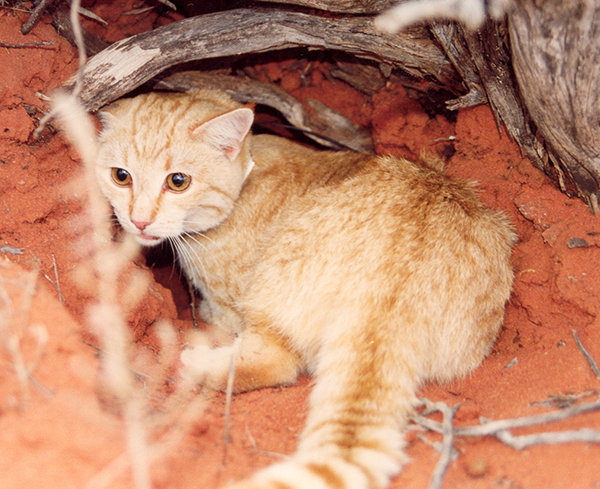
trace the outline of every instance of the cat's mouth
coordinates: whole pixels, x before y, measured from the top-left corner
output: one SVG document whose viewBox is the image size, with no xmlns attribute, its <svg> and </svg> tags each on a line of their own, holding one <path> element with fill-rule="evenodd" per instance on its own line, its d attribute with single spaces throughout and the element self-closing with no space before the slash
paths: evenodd
<svg viewBox="0 0 600 489">
<path fill-rule="evenodd" d="M 158 244 L 162 241 L 163 241 L 163 238 L 150 235 L 147 234 L 143 232 L 135 236 L 136 239 L 141 245 L 146 246 L 154 246 Z"/>
</svg>

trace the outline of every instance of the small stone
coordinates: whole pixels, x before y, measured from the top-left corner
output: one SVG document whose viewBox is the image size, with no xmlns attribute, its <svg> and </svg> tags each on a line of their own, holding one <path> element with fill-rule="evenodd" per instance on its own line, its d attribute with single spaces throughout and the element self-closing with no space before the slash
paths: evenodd
<svg viewBox="0 0 600 489">
<path fill-rule="evenodd" d="M 574 237 L 573 237 L 569 240 L 568 244 L 568 248 L 585 248 L 589 247 L 589 245 L 585 239 Z"/>
<path fill-rule="evenodd" d="M 472 460 L 466 465 L 465 469 L 469 477 L 476 478 L 482 478 L 488 473 L 489 469 L 489 465 L 486 459 L 479 457 Z"/>
</svg>

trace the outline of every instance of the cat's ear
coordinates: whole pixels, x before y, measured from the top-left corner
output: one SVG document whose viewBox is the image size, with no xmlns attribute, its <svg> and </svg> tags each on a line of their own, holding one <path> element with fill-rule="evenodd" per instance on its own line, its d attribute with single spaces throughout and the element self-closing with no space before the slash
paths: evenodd
<svg viewBox="0 0 600 489">
<path fill-rule="evenodd" d="M 254 114 L 252 110 L 248 108 L 240 108 L 218 116 L 208 121 L 193 129 L 191 134 L 195 138 L 202 138 L 207 144 L 224 153 L 229 160 L 235 159 L 239 153 L 243 144 L 244 140 L 249 132 L 254 119 Z"/>
<path fill-rule="evenodd" d="M 116 104 L 111 104 L 101 110 L 97 114 L 98 118 L 99 118 L 104 130 L 111 128 L 114 123 L 118 118 L 112 114 L 111 109 L 114 110 L 117 108 Z"/>
</svg>

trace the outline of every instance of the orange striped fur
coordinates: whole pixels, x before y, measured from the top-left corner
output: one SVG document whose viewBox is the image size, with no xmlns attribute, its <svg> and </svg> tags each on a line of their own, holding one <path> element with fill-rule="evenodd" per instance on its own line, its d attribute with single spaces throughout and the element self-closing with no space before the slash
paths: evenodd
<svg viewBox="0 0 600 489">
<path fill-rule="evenodd" d="M 201 317 L 240 342 L 215 346 L 215 339 L 206 332 L 181 356 L 187 374 L 212 389 L 225 389 L 231 356 L 235 355 L 234 392 L 294 383 L 300 371 L 315 376 L 308 419 L 296 453 L 288 461 L 273 465 L 238 485 L 243 488 L 304 489 L 361 489 L 385 487 L 404 463 L 402 430 L 414 404 L 416 388 L 426 380 L 446 381 L 473 370 L 489 352 L 499 330 L 513 281 L 510 253 L 516 237 L 506 217 L 483 206 L 470 185 L 440 173 L 437 162 L 412 162 L 402 159 L 345 152 L 320 152 L 274 136 L 250 136 L 253 113 L 220 93 L 203 91 L 186 94 L 150 94 L 119 102 L 105 112 L 97 179 L 123 227 L 145 246 L 170 240 L 187 277 L 202 292 Z M 169 175 L 185 189 L 169 187 Z M 115 180 L 113 168 L 123 169 Z"/>
</svg>

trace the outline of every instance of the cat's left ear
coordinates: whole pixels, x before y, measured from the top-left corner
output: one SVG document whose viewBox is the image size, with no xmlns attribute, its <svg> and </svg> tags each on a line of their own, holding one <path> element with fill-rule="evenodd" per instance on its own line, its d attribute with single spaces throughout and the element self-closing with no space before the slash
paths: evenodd
<svg viewBox="0 0 600 489">
<path fill-rule="evenodd" d="M 99 118 L 102 125 L 103 129 L 107 129 L 116 121 L 116 117 L 114 115 L 107 111 L 102 111 L 97 113 L 98 118 Z"/>
<path fill-rule="evenodd" d="M 200 125 L 192 130 L 192 136 L 195 138 L 203 138 L 206 143 L 212 146 L 216 149 L 224 153 L 229 160 L 235 159 L 239 153 L 243 144 L 244 140 L 249 132 L 253 122 L 254 114 L 252 110 L 248 108 L 240 108 L 218 116 Z"/>
</svg>

